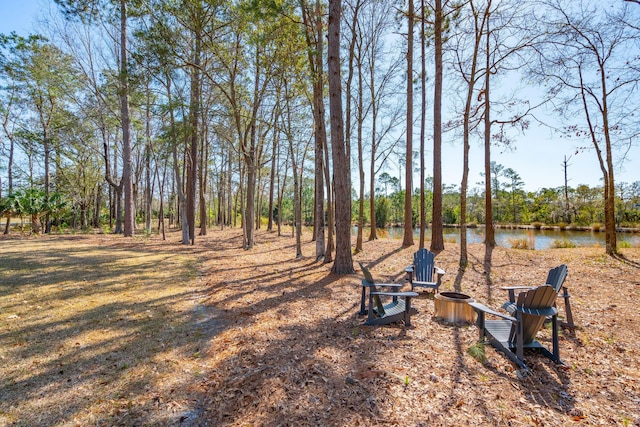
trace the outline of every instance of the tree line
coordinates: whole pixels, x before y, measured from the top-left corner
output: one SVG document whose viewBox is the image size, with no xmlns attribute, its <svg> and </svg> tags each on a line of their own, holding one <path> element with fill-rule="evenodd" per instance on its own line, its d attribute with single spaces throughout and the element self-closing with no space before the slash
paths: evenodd
<svg viewBox="0 0 640 427">
<path fill-rule="evenodd" d="M 0 203 L 8 234 L 12 216 L 27 215 L 48 234 L 55 227 L 103 227 L 128 236 L 158 228 L 164 233 L 165 221 L 181 228 L 183 244 L 192 244 L 211 227 L 242 227 L 244 248 L 252 249 L 256 228 L 280 232 L 284 223 L 294 224 L 297 256 L 301 256 L 301 226 L 312 223 L 317 258 L 334 264 L 334 272 L 351 272 L 350 225 L 358 224 L 355 251 L 362 251 L 364 238 L 377 239 L 376 224 L 402 223 L 405 228 L 404 246 L 413 244 L 413 227 L 420 227 L 420 247 L 424 247 L 429 223 L 431 250 L 443 250 L 442 226 L 454 223 L 461 225 L 461 266 L 466 265 L 466 224 L 486 223 L 486 245 L 495 245 L 494 222 L 605 223 L 608 253 L 616 252 L 615 227 L 635 220 L 636 182 L 623 191 L 614 179 L 615 169 L 638 138 L 637 92 L 640 75 L 640 7 L 628 1 L 587 2 L 460 0 L 383 1 L 379 0 L 242 0 L 55 0 L 56 6 L 38 35 L 0 34 L 0 117 L 2 121 Z M 496 164 L 490 159 L 493 147 L 517 144 L 518 137 L 547 110 L 560 120 L 545 122 L 562 138 L 571 139 L 578 150 L 590 150 L 598 157 L 603 188 L 547 189 L 527 194 L 514 171 L 496 185 Z M 463 174 L 455 188 L 442 184 L 441 147 L 443 140 L 459 141 Z M 468 173 L 471 150 L 485 157 L 484 190 L 471 188 Z M 404 162 L 404 193 L 385 180 L 391 164 Z M 418 157 L 420 178 L 414 186 L 414 152 Z M 371 224 L 368 237 L 363 235 L 365 223 Z"/>
<path fill-rule="evenodd" d="M 492 174 L 492 215 L 496 224 L 508 225 L 555 226 L 600 229 L 605 222 L 603 192 L 603 187 L 592 187 L 583 184 L 573 187 L 563 185 L 551 188 L 542 188 L 536 191 L 527 191 L 524 183 L 517 172 L 494 162 L 491 166 Z M 376 226 L 380 228 L 392 226 L 402 226 L 404 219 L 404 205 L 405 191 L 401 189 L 401 180 L 384 172 L 376 180 Z M 640 224 L 640 180 L 632 183 L 621 182 L 616 185 L 616 228 L 637 228 Z M 442 189 L 443 199 L 443 221 L 445 225 L 456 226 L 460 224 L 460 186 L 445 184 Z M 471 226 L 485 224 L 485 194 L 481 182 L 467 195 L 467 224 Z M 428 176 L 425 185 L 426 221 L 431 222 L 431 208 L 433 197 L 433 180 Z M 413 204 L 412 221 L 415 228 L 419 222 L 419 209 L 420 193 L 416 188 L 412 195 Z M 365 224 L 370 222 L 368 211 L 364 210 Z M 359 214 L 354 209 L 354 222 Z"/>
</svg>

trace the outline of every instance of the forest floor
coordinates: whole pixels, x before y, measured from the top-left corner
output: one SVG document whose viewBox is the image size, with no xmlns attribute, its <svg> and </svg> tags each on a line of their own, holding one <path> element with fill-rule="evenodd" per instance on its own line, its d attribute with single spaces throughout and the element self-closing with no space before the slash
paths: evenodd
<svg viewBox="0 0 640 427">
<path fill-rule="evenodd" d="M 441 290 L 459 290 L 495 308 L 508 298 L 501 285 L 541 285 L 549 269 L 565 262 L 569 268 L 567 282 L 577 329 L 561 330 L 560 349 L 563 367 L 535 353 L 524 354 L 532 374 L 523 376 L 501 353 L 486 345 L 484 363 L 466 352 L 479 339 L 475 325 L 453 326 L 435 318 L 433 297 L 428 292 L 415 299 L 412 325 L 363 326 L 364 316 L 358 316 L 361 273 L 342 276 L 330 274 L 330 265 L 315 262 L 315 245 L 305 234 L 302 259 L 295 259 L 294 239 L 262 231 L 256 233 L 257 246 L 251 251 L 243 250 L 240 230 L 211 230 L 208 236 L 197 238 L 195 246 L 179 245 L 180 233 L 171 232 L 168 239 L 98 235 L 0 237 L 0 426 L 459 426 L 640 425 L 640 248 L 621 249 L 622 258 L 606 257 L 603 247 L 538 250 L 493 249 L 489 272 L 484 265 L 484 245 L 470 245 L 470 264 L 462 276 L 458 272 L 459 246 L 449 242 L 435 260 L 446 272 Z M 401 248 L 399 240 L 383 239 L 364 243 L 364 251 L 353 258 L 366 264 L 378 280 L 404 283 L 404 271 L 417 247 Z M 550 329 L 539 333 L 542 342 L 549 345 Z"/>
</svg>

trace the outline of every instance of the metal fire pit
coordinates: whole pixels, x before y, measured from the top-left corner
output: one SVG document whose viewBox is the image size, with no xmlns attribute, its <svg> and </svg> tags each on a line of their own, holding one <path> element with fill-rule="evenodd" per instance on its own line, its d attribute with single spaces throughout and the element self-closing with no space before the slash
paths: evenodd
<svg viewBox="0 0 640 427">
<path fill-rule="evenodd" d="M 476 301 L 468 295 L 455 292 L 443 292 L 435 295 L 434 303 L 435 307 L 435 317 L 440 318 L 447 322 L 454 323 L 471 323 L 475 321 L 476 314 L 474 310 L 468 303 Z"/>
</svg>

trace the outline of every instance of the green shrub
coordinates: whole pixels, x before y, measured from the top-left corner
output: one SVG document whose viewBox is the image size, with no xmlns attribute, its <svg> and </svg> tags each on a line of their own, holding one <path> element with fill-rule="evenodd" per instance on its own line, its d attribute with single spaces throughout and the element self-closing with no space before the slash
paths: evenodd
<svg viewBox="0 0 640 427">
<path fill-rule="evenodd" d="M 533 229 L 540 230 L 543 224 L 542 222 L 533 222 L 531 225 L 535 228 Z"/>
<path fill-rule="evenodd" d="M 632 246 L 630 242 L 626 241 L 621 241 L 619 242 L 618 243 L 618 248 L 631 248 Z"/>
<path fill-rule="evenodd" d="M 563 231 L 566 230 L 567 226 L 567 224 L 565 222 L 561 222 L 556 225 L 560 228 L 559 229 Z"/>
<path fill-rule="evenodd" d="M 600 223 L 593 223 L 591 227 L 593 232 L 599 232 L 602 226 Z"/>
</svg>

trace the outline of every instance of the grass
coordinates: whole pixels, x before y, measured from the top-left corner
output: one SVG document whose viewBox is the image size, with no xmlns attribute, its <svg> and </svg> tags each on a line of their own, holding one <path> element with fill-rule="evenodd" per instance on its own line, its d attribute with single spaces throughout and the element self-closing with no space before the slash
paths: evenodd
<svg viewBox="0 0 640 427">
<path fill-rule="evenodd" d="M 575 248 L 576 244 L 573 242 L 566 239 L 563 240 L 555 239 L 551 245 L 552 248 Z"/>
<path fill-rule="evenodd" d="M 535 248 L 530 245 L 530 240 L 527 238 L 512 238 L 508 240 L 511 248 L 514 249 L 524 249 L 526 250 L 533 249 Z"/>
<path fill-rule="evenodd" d="M 485 352 L 485 346 L 484 342 L 479 341 L 467 348 L 467 353 L 472 357 L 478 361 L 482 363 L 488 360 L 487 359 Z"/>
<path fill-rule="evenodd" d="M 196 315 L 197 297 L 194 278 L 196 274 L 193 253 L 145 248 L 145 242 L 126 242 L 112 238 L 103 244 L 96 244 L 81 236 L 0 241 L 2 252 L 0 295 L 0 425 L 18 420 L 24 425 L 57 425 L 63 420 L 73 419 L 78 425 L 115 424 L 124 412 L 144 420 L 154 396 L 168 395 L 168 388 L 175 387 L 191 377 L 183 372 L 193 369 L 183 354 L 198 354 L 198 340 L 186 336 Z"/>
<path fill-rule="evenodd" d="M 311 425 L 415 425 L 418 419 L 426 425 L 506 425 L 517 421 L 551 425 L 575 425 L 575 416 L 585 417 L 588 425 L 611 425 L 625 416 L 639 420 L 637 380 L 640 357 L 635 349 L 640 328 L 637 306 L 639 249 L 626 249 L 624 261 L 604 255 L 604 250 L 591 248 L 526 251 L 495 247 L 488 272 L 483 244 L 469 244 L 469 264 L 459 288 L 494 308 L 505 299 L 502 285 L 537 285 L 558 262 L 568 264 L 572 306 L 579 328 L 560 335 L 562 359 L 571 369 L 560 368 L 543 356 L 531 352 L 525 356 L 533 373 L 524 379 L 506 357 L 487 344 L 484 350 L 487 362 L 478 362 L 477 329 L 448 326 L 433 318 L 433 292 L 414 298 L 413 326 L 363 327 L 364 316 L 358 316 L 361 274 L 338 276 L 330 273 L 330 266 L 315 261 L 315 243 L 305 229 L 302 260 L 295 257 L 294 239 L 259 230 L 255 249 L 243 250 L 241 229 L 212 230 L 193 246 L 179 245 L 179 231 L 169 234 L 167 244 L 155 237 L 127 239 L 112 235 L 0 238 L 0 426 L 80 426 Z M 399 282 L 416 246 L 401 249 L 397 240 L 383 239 L 364 243 L 365 250 L 353 259 L 374 266 L 374 276 L 386 282 Z M 438 264 L 447 271 L 442 288 L 454 291 L 460 250 L 449 243 L 438 256 Z M 549 347 L 550 331 L 544 328 L 538 338 Z M 476 347 L 476 357 L 466 352 L 469 346 Z"/>
</svg>

